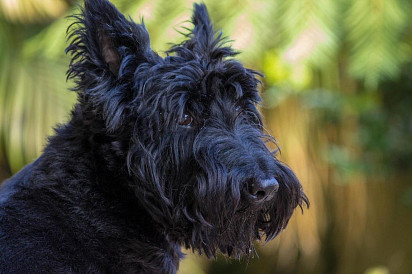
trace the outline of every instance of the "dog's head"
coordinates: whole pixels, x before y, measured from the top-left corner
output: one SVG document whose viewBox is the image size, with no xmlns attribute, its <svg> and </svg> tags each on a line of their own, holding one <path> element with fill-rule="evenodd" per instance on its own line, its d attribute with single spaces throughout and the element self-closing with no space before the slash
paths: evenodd
<svg viewBox="0 0 412 274">
<path fill-rule="evenodd" d="M 261 117 L 255 105 L 259 102 L 257 72 L 246 68 L 234 58 L 236 52 L 228 46 L 221 33 L 214 30 L 204 5 L 195 5 L 192 20 L 194 26 L 183 43 L 173 46 L 163 59 L 150 48 L 149 35 L 143 23 L 137 24 L 127 19 L 107 0 L 87 0 L 82 14 L 75 17 L 77 21 L 69 30 L 70 45 L 67 50 L 73 56 L 68 75 L 76 80 L 81 108 L 91 110 L 96 120 L 102 121 L 119 159 L 118 169 L 128 173 L 130 187 L 135 193 L 141 204 L 171 239 L 213 257 L 217 249 L 234 256 L 252 253 L 254 239 L 273 239 L 287 224 L 295 208 L 309 203 L 299 182 L 291 170 L 276 159 L 276 151 L 270 151 L 264 143 L 275 141 L 272 137 L 264 134 Z"/>
</svg>

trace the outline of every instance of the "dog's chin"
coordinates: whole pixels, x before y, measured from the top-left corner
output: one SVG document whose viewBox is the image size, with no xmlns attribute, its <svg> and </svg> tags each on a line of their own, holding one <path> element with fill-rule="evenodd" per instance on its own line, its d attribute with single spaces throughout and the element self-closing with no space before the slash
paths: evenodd
<svg viewBox="0 0 412 274">
<path fill-rule="evenodd" d="M 264 231 L 270 224 L 262 222 L 264 218 L 262 214 L 262 210 L 257 211 L 249 210 L 249 212 L 237 213 L 228 223 L 226 231 L 217 237 L 219 248 L 220 251 L 227 256 L 236 258 L 243 257 L 249 257 L 255 255 L 255 250 L 254 246 L 255 242 L 263 240 L 267 237 Z"/>
<path fill-rule="evenodd" d="M 260 204 L 251 206 L 245 210 L 238 211 L 228 223 L 227 230 L 218 238 L 220 251 L 230 257 L 234 257 L 238 258 L 243 256 L 248 257 L 253 256 L 255 252 L 254 244 L 261 241 L 266 242 L 274 238 L 285 228 L 290 216 L 278 215 L 280 210 L 284 212 L 285 208 L 276 210 L 276 202 L 271 201 Z"/>
<path fill-rule="evenodd" d="M 241 207 L 231 215 L 224 218 L 213 214 L 207 216 L 208 225 L 196 225 L 194 222 L 188 225 L 193 228 L 190 233 L 186 233 L 183 240 L 186 247 L 205 255 L 208 257 L 215 257 L 218 250 L 222 253 L 230 257 L 236 258 L 253 256 L 255 253 L 254 243 L 258 240 L 267 240 L 272 235 L 266 234 L 275 231 L 279 231 L 279 229 L 271 226 L 275 225 L 268 212 L 271 207 L 252 207 Z"/>
<path fill-rule="evenodd" d="M 287 195 L 279 193 L 272 200 L 259 203 L 251 203 L 243 200 L 235 209 L 230 204 L 216 203 L 212 207 L 209 203 L 207 208 L 198 208 L 195 212 L 202 212 L 202 220 L 194 218 L 183 226 L 189 229 L 181 234 L 180 243 L 193 250 L 210 257 L 215 257 L 218 250 L 230 257 L 238 258 L 243 256 L 250 257 L 255 254 L 255 250 L 254 245 L 257 240 L 266 242 L 271 240 L 277 236 L 286 227 L 291 216 L 296 207 L 302 207 L 303 204 L 307 204 L 307 198 L 303 193 L 297 190 Z"/>
</svg>

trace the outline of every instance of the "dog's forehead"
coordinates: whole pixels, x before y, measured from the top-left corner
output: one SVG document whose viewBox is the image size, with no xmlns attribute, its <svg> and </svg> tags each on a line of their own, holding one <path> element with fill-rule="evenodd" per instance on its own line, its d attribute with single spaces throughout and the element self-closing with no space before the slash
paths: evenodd
<svg viewBox="0 0 412 274">
<path fill-rule="evenodd" d="M 217 62 L 205 62 L 202 60 L 191 60 L 187 61 L 182 59 L 168 56 L 165 61 L 159 69 L 160 73 L 155 77 L 162 90 L 165 90 L 167 93 L 175 91 L 185 91 L 191 96 L 201 100 L 210 99 L 217 97 L 228 97 L 237 100 L 244 96 L 255 95 L 257 86 L 259 82 L 256 78 L 254 72 L 245 68 L 242 63 L 234 59 L 226 60 L 221 60 Z"/>
</svg>

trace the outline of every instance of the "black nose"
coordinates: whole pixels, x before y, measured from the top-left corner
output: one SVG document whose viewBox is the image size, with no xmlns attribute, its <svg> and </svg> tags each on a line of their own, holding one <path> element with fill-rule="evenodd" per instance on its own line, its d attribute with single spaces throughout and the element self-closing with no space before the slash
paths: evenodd
<svg viewBox="0 0 412 274">
<path fill-rule="evenodd" d="M 274 193 L 278 192 L 279 186 L 279 185 L 278 181 L 274 178 L 269 178 L 271 179 L 259 180 L 252 180 L 249 186 L 249 192 L 255 199 L 260 200 L 273 197 Z"/>
</svg>

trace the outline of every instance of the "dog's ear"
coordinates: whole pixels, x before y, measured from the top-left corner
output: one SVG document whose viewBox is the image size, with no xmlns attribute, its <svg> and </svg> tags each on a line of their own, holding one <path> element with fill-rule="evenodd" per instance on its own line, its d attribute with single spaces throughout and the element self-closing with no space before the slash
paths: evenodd
<svg viewBox="0 0 412 274">
<path fill-rule="evenodd" d="M 126 19 L 124 15 L 119 12 L 115 6 L 106 0 L 85 0 L 85 6 L 80 15 L 73 16 L 76 21 L 68 28 L 68 40 L 72 40 L 65 52 L 73 55 L 68 72 L 68 78 L 74 78 L 77 85 L 75 90 L 86 95 L 96 105 L 101 105 L 103 109 L 103 115 L 109 130 L 115 129 L 123 114 L 127 101 L 130 96 L 130 88 L 133 83 L 133 75 L 137 67 L 144 63 L 153 64 L 160 57 L 151 50 L 149 35 L 143 23 L 137 24 L 130 20 Z"/>
<path fill-rule="evenodd" d="M 115 76 L 122 76 L 123 70 L 127 68 L 123 62 L 127 59 L 131 59 L 134 63 L 150 61 L 155 55 L 150 48 L 150 40 L 149 35 L 143 23 L 137 24 L 130 20 L 127 20 L 117 9 L 113 4 L 106 0 L 85 0 L 85 6 L 81 15 L 75 16 L 76 22 L 68 28 L 69 35 L 68 39 L 72 39 L 70 46 L 65 50 L 73 55 L 71 66 L 69 73 L 75 76 L 82 73 L 87 69 L 100 70 L 99 73 L 108 72 Z"/>
<path fill-rule="evenodd" d="M 191 47 L 191 49 L 200 53 L 209 53 L 212 48 L 213 50 L 213 44 L 215 40 L 215 31 L 206 7 L 204 4 L 198 4 L 194 3 L 194 11 L 192 17 L 192 22 L 194 26 L 192 31 L 192 35 L 191 40 L 188 41 L 188 47 Z"/>
<path fill-rule="evenodd" d="M 81 15 L 73 17 L 78 20 L 69 28 L 69 39 L 73 39 L 70 46 L 65 50 L 73 54 L 72 65 L 81 62 L 81 65 L 88 65 L 87 69 L 94 68 L 104 70 L 111 73 L 115 76 L 121 75 L 123 71 L 124 67 L 122 63 L 126 57 L 133 58 L 135 62 L 143 62 L 147 61 L 153 57 L 153 53 L 150 48 L 150 40 L 149 35 L 143 23 L 138 25 L 131 20 L 127 20 L 124 15 L 119 12 L 115 6 L 106 0 L 85 0 L 85 6 Z M 81 72 L 83 68 L 79 68 L 73 67 L 71 73 Z"/>
<path fill-rule="evenodd" d="M 180 56 L 187 59 L 204 59 L 208 60 L 221 59 L 228 56 L 233 56 L 238 53 L 228 46 L 224 46 L 227 40 L 221 31 L 215 31 L 213 25 L 206 7 L 204 4 L 197 4 L 195 3 L 192 17 L 193 29 L 187 35 L 189 39 L 180 44 L 173 47 L 170 51 L 175 53 Z"/>
</svg>

